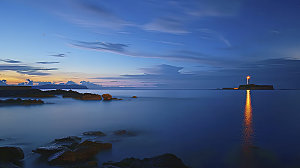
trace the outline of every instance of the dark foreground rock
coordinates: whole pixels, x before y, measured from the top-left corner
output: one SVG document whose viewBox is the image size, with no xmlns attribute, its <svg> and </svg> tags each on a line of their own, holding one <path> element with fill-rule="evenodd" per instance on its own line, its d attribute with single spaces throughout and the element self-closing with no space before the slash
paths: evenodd
<svg viewBox="0 0 300 168">
<path fill-rule="evenodd" d="M 19 161 L 23 159 L 24 159 L 24 153 L 22 149 L 18 147 L 0 147 L 0 161 L 10 162 L 14 162 Z"/>
<path fill-rule="evenodd" d="M 51 155 L 59 152 L 66 149 L 66 147 L 62 146 L 58 146 L 52 145 L 54 146 L 39 147 L 31 152 L 37 153 L 45 157 L 49 157 Z"/>
<path fill-rule="evenodd" d="M 53 140 L 56 142 L 73 142 L 74 143 L 82 141 L 81 140 L 81 138 L 76 136 L 70 136 L 62 138 Z"/>
<path fill-rule="evenodd" d="M 87 131 L 89 132 L 84 132 L 83 135 L 90 136 L 106 136 L 106 134 L 100 131 Z"/>
<path fill-rule="evenodd" d="M 37 153 L 41 155 L 44 159 L 48 161 L 49 164 L 56 165 L 71 165 L 76 166 L 91 167 L 95 166 L 98 162 L 93 161 L 94 156 L 100 152 L 100 151 L 110 149 L 112 148 L 112 144 L 108 143 L 104 143 L 95 141 L 86 140 L 82 142 L 80 137 L 72 136 L 68 136 L 70 137 L 59 138 L 61 139 L 55 139 L 49 146 L 41 147 L 38 148 L 32 151 L 35 153 Z"/>
<path fill-rule="evenodd" d="M 112 144 L 108 143 L 95 142 L 87 140 L 80 144 L 73 150 L 66 149 L 53 155 L 48 158 L 48 162 L 51 164 L 60 165 L 68 164 L 72 164 L 80 162 L 84 162 L 89 160 L 92 158 L 102 150 L 112 149 Z"/>
<path fill-rule="evenodd" d="M 118 162 L 109 162 L 103 163 L 103 168 L 188 168 L 182 161 L 182 160 L 172 154 L 162 154 L 164 155 L 157 156 L 155 157 L 142 159 L 130 158 L 123 159 L 122 161 Z"/>
<path fill-rule="evenodd" d="M 12 99 L 0 100 L 0 106 L 18 105 L 37 105 L 44 104 L 44 102 L 43 101 L 38 99 L 39 100 L 33 99 L 23 99 L 17 98 L 19 99 Z"/>
</svg>

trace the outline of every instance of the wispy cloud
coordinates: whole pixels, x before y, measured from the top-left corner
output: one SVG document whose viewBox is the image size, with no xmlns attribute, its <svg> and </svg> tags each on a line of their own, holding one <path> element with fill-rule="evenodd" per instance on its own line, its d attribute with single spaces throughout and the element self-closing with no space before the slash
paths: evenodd
<svg viewBox="0 0 300 168">
<path fill-rule="evenodd" d="M 66 54 L 60 53 L 61 54 L 55 54 L 49 56 L 58 57 L 66 57 Z"/>
<path fill-rule="evenodd" d="M 200 28 L 202 29 L 198 29 L 198 31 L 200 34 L 200 38 L 205 39 L 216 40 L 221 42 L 226 45 L 226 46 L 230 48 L 231 46 L 232 48 L 232 46 L 231 42 L 227 39 L 220 33 L 211 29 L 205 28 Z"/>
<path fill-rule="evenodd" d="M 17 63 L 23 63 L 20 61 L 9 59 L 0 59 L 0 61 L 2 61 L 6 63 L 14 63 L 12 64 Z"/>
<path fill-rule="evenodd" d="M 46 68 L 36 67 L 24 65 L 10 65 L 0 64 L 0 71 L 14 71 L 21 74 L 34 75 L 43 76 L 50 75 L 49 71 L 57 70 L 57 68 Z"/>
<path fill-rule="evenodd" d="M 229 63 L 234 63 L 235 61 L 233 60 L 218 58 L 210 55 L 192 51 L 184 50 L 173 51 L 163 54 L 144 53 L 142 52 L 134 52 L 129 50 L 129 46 L 125 44 L 116 43 L 100 42 L 91 42 L 75 41 L 69 44 L 72 45 L 70 46 L 81 48 L 83 49 L 94 50 L 102 52 L 106 52 L 118 54 L 133 57 L 149 58 L 162 59 L 172 61 L 180 61 L 191 62 L 201 64 L 216 65 L 220 66 Z"/>
<path fill-rule="evenodd" d="M 198 1 L 190 0 L 183 1 L 179 0 L 174 0 L 170 2 L 173 5 L 184 12 L 188 15 L 198 17 L 230 17 L 235 16 L 239 13 L 243 0 L 225 0 L 227 1 L 221 0 L 196 0 Z"/>
<path fill-rule="evenodd" d="M 184 26 L 183 20 L 173 17 L 171 17 L 166 18 L 162 18 L 156 19 L 149 23 L 148 23 L 143 26 L 144 30 L 150 31 L 154 31 L 167 33 L 176 34 L 185 34 L 190 33 Z"/>
<path fill-rule="evenodd" d="M 59 16 L 71 22 L 84 27 L 101 28 L 115 29 L 119 29 L 125 26 L 129 26 L 133 24 L 128 22 L 123 19 L 122 19 L 110 10 L 103 5 L 97 1 L 75 0 L 77 1 L 68 1 L 60 2 L 62 1 L 57 1 L 57 8 L 53 8 L 55 13 Z"/>
<path fill-rule="evenodd" d="M 56 64 L 61 62 L 51 62 L 43 61 L 39 61 L 41 62 L 37 62 L 35 63 L 42 64 Z"/>
</svg>

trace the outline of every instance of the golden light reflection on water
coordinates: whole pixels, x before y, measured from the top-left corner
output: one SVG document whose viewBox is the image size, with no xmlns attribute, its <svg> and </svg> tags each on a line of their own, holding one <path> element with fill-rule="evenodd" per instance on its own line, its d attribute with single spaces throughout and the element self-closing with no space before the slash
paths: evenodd
<svg viewBox="0 0 300 168">
<path fill-rule="evenodd" d="M 245 146 L 249 146 L 252 145 L 253 132 L 252 123 L 252 110 L 251 99 L 250 90 L 247 90 L 246 99 L 245 107 L 244 112 L 244 143 Z"/>
<path fill-rule="evenodd" d="M 251 97 L 250 90 L 247 90 L 246 95 L 246 100 L 244 112 L 244 121 L 243 140 L 243 152 L 242 163 L 241 167 L 244 168 L 254 168 L 253 152 L 252 148 L 253 146 L 253 137 L 252 118 L 252 110 Z"/>
</svg>

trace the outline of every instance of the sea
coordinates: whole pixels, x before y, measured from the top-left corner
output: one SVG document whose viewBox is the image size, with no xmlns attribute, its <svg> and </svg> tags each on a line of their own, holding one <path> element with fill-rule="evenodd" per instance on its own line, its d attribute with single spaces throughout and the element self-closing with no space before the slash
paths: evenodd
<svg viewBox="0 0 300 168">
<path fill-rule="evenodd" d="M 119 161 L 127 157 L 144 158 L 156 156 L 166 153 L 172 153 L 179 157 L 188 166 L 192 168 L 235 168 L 260 167 L 264 168 L 285 167 L 292 168 L 300 167 L 300 91 L 293 90 L 183 90 L 76 90 L 82 93 L 110 94 L 124 100 L 102 101 L 84 101 L 61 97 L 49 98 L 43 98 L 45 105 L 0 107 L 0 146 L 19 146 L 26 152 L 22 167 L 29 168 L 57 167 L 48 165 L 45 161 L 41 160 L 38 154 L 32 153 L 34 149 L 40 146 L 44 146 L 55 139 L 67 136 L 83 136 L 82 133 L 86 131 L 102 131 L 108 135 L 97 140 L 112 143 L 112 150 L 101 152 L 96 156 L 99 165 L 107 161 Z M 133 136 L 116 136 L 112 133 L 117 130 L 127 130 L 135 134 Z"/>
</svg>

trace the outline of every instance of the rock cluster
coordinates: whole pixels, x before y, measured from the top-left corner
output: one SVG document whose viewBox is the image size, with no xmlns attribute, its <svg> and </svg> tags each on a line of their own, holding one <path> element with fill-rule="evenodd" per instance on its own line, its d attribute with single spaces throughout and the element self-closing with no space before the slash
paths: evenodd
<svg viewBox="0 0 300 168">
<path fill-rule="evenodd" d="M 16 99 L 12 99 L 0 100 L 0 106 L 11 105 L 35 105 L 44 104 L 44 102 L 42 100 L 38 99 L 22 99 L 18 98 Z"/>
<path fill-rule="evenodd" d="M 126 158 L 119 162 L 109 162 L 103 163 L 103 168 L 188 168 L 182 161 L 181 159 L 180 159 L 176 156 L 172 154 L 167 153 L 167 154 L 160 155 L 155 157 L 142 159 L 132 158 Z"/>
<path fill-rule="evenodd" d="M 90 136 L 105 136 L 106 134 L 100 131 L 87 131 L 89 132 L 84 132 L 83 135 Z"/>
<path fill-rule="evenodd" d="M 48 163 L 51 164 L 56 165 L 77 164 L 82 164 L 80 163 L 88 164 L 89 161 L 97 154 L 101 151 L 104 150 L 110 149 L 112 148 L 112 144 L 108 143 L 104 143 L 95 141 L 88 140 L 82 141 L 81 137 L 71 136 L 59 139 L 55 139 L 49 146 L 41 147 L 38 148 L 32 151 L 35 153 L 39 153 L 42 157 L 47 158 Z"/>
</svg>

